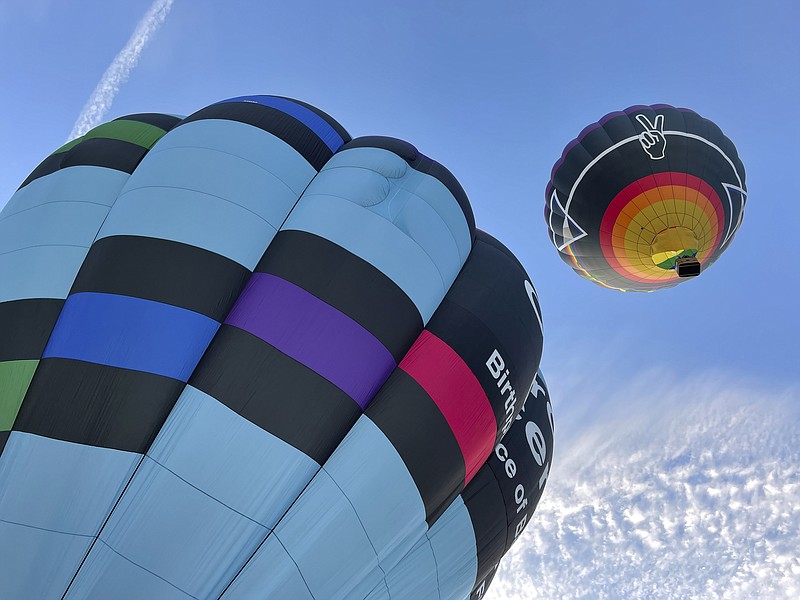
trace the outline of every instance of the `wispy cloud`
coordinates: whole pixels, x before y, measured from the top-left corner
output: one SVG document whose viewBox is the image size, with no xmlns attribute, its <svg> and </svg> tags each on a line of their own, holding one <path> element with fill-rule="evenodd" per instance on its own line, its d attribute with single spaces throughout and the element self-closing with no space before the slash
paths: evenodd
<svg viewBox="0 0 800 600">
<path fill-rule="evenodd" d="M 110 108 L 115 97 L 119 91 L 120 86 L 127 81 L 131 71 L 136 65 L 143 50 L 165 20 L 173 4 L 173 0 L 155 0 L 137 26 L 131 37 L 106 70 L 89 99 L 86 103 L 75 123 L 68 139 L 73 139 L 85 133 L 100 123 Z"/>
<path fill-rule="evenodd" d="M 716 374 L 682 381 L 675 373 L 648 373 L 614 391 L 610 385 L 579 388 L 599 391 L 591 409 L 584 408 L 577 419 L 569 409 L 569 396 L 556 409 L 556 454 L 552 476 L 533 521 L 503 563 L 486 600 L 555 598 L 620 599 L 698 598 L 707 599 L 769 598 L 774 600 L 800 598 L 800 425 L 799 388 L 765 389 L 755 383 Z M 558 408 L 564 408 L 565 422 L 577 425 L 560 429 Z M 548 376 L 554 399 L 564 390 L 552 390 L 559 378 Z"/>
</svg>

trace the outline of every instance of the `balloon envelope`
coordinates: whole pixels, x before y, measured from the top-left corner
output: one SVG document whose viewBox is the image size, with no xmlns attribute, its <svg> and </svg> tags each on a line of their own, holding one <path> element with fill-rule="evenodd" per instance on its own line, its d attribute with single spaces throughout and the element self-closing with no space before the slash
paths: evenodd
<svg viewBox="0 0 800 600">
<path fill-rule="evenodd" d="M 675 285 L 709 267 L 727 249 L 741 223 L 747 195 L 744 169 L 733 144 L 714 123 L 689 110 L 666 105 L 632 106 L 621 112 L 611 113 L 586 128 L 567 147 L 554 167 L 546 192 L 545 216 L 550 238 L 563 260 L 580 275 L 600 285 L 625 291 L 650 291 Z"/>
<path fill-rule="evenodd" d="M 450 171 L 401 140 L 379 137 L 352 138 L 330 116 L 302 102 L 273 96 L 247 96 L 216 103 L 185 118 L 151 114 L 128 116 L 99 127 L 56 151 L 31 173 L 0 215 L 0 556 L 0 590 L 9 598 L 341 598 L 367 593 L 414 547 L 479 472 L 515 419 L 534 380 L 542 350 L 541 310 L 527 274 L 510 250 L 476 228 L 467 196 Z"/>
</svg>

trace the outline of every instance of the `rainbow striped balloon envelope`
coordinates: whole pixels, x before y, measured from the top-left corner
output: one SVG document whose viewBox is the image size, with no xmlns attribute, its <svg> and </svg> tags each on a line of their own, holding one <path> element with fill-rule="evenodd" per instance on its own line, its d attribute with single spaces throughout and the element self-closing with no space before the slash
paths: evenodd
<svg viewBox="0 0 800 600">
<path fill-rule="evenodd" d="M 546 192 L 545 216 L 551 240 L 564 260 L 580 275 L 602 286 L 625 291 L 651 291 L 676 285 L 686 278 L 698 275 L 715 261 L 729 245 L 741 223 L 747 195 L 744 169 L 734 145 L 715 124 L 690 110 L 666 105 L 631 106 L 622 112 L 613 112 L 586 128 L 566 148 L 554 167 Z"/>
</svg>

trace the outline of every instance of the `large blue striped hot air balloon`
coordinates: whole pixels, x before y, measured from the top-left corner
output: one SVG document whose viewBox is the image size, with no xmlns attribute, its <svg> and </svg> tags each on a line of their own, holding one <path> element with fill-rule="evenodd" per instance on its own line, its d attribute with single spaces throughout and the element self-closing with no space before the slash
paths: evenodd
<svg viewBox="0 0 800 600">
<path fill-rule="evenodd" d="M 159 114 L 128 115 L 99 127 L 51 154 L 25 181 L 0 214 L 0 596 L 11 599 L 301 599 L 411 597 L 466 598 L 484 588 L 488 572 L 506 549 L 510 497 L 501 484 L 492 501 L 471 502 L 470 483 L 487 477 L 499 443 L 519 419 L 527 393 L 544 390 L 536 375 L 543 345 L 539 302 L 524 268 L 501 243 L 476 228 L 466 195 L 451 173 L 404 141 L 380 137 L 351 138 L 339 124 L 313 106 L 281 97 L 251 96 L 218 102 L 183 119 Z M 540 421 L 520 434 L 530 449 L 519 470 L 538 473 L 537 484 L 547 479 L 552 443 L 551 426 Z M 504 542 L 489 547 L 478 523 L 491 523 Z M 528 512 L 538 501 L 537 491 L 521 481 Z M 429 582 L 424 595 L 408 596 L 413 580 Z M 442 551 L 461 565 L 446 577 Z M 427 542 L 436 564 L 419 565 Z"/>
</svg>

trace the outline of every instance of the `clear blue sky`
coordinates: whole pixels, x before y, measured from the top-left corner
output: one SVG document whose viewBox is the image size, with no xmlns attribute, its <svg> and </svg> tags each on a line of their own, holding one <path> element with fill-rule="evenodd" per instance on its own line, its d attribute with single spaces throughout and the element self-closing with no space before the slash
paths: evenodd
<svg viewBox="0 0 800 600">
<path fill-rule="evenodd" d="M 800 6 L 792 0 L 571 2 L 438 0 L 395 2 L 364 0 L 265 2 L 238 0 L 174 0 L 173 7 L 118 93 L 105 119 L 145 110 L 185 115 L 225 97 L 261 93 L 291 96 L 321 107 L 354 134 L 403 137 L 456 174 L 473 204 L 477 225 L 502 240 L 522 259 L 540 295 L 546 332 L 543 368 L 556 403 L 556 443 L 579 443 L 600 420 L 609 428 L 636 414 L 644 419 L 681 389 L 683 401 L 717 406 L 713 388 L 693 398 L 693 383 L 715 382 L 732 393 L 746 388 L 749 400 L 772 419 L 773 399 L 796 405 L 800 379 L 799 248 L 796 231 L 800 218 L 800 121 L 796 108 L 800 90 Z M 651 102 L 685 106 L 716 122 L 737 146 L 746 169 L 749 198 L 742 227 L 728 252 L 698 279 L 654 294 L 623 294 L 591 285 L 562 263 L 548 240 L 543 216 L 544 188 L 563 147 L 586 125 L 613 110 Z M 0 207 L 42 158 L 63 143 L 99 80 L 151 4 L 151 0 L 108 1 L 4 0 L 0 11 Z M 562 465 L 581 458 L 562 445 Z M 577 502 L 566 487 L 554 491 L 565 502 Z M 553 469 L 565 487 L 572 475 Z M 616 395 L 617 402 L 603 409 L 605 398 Z"/>
</svg>

